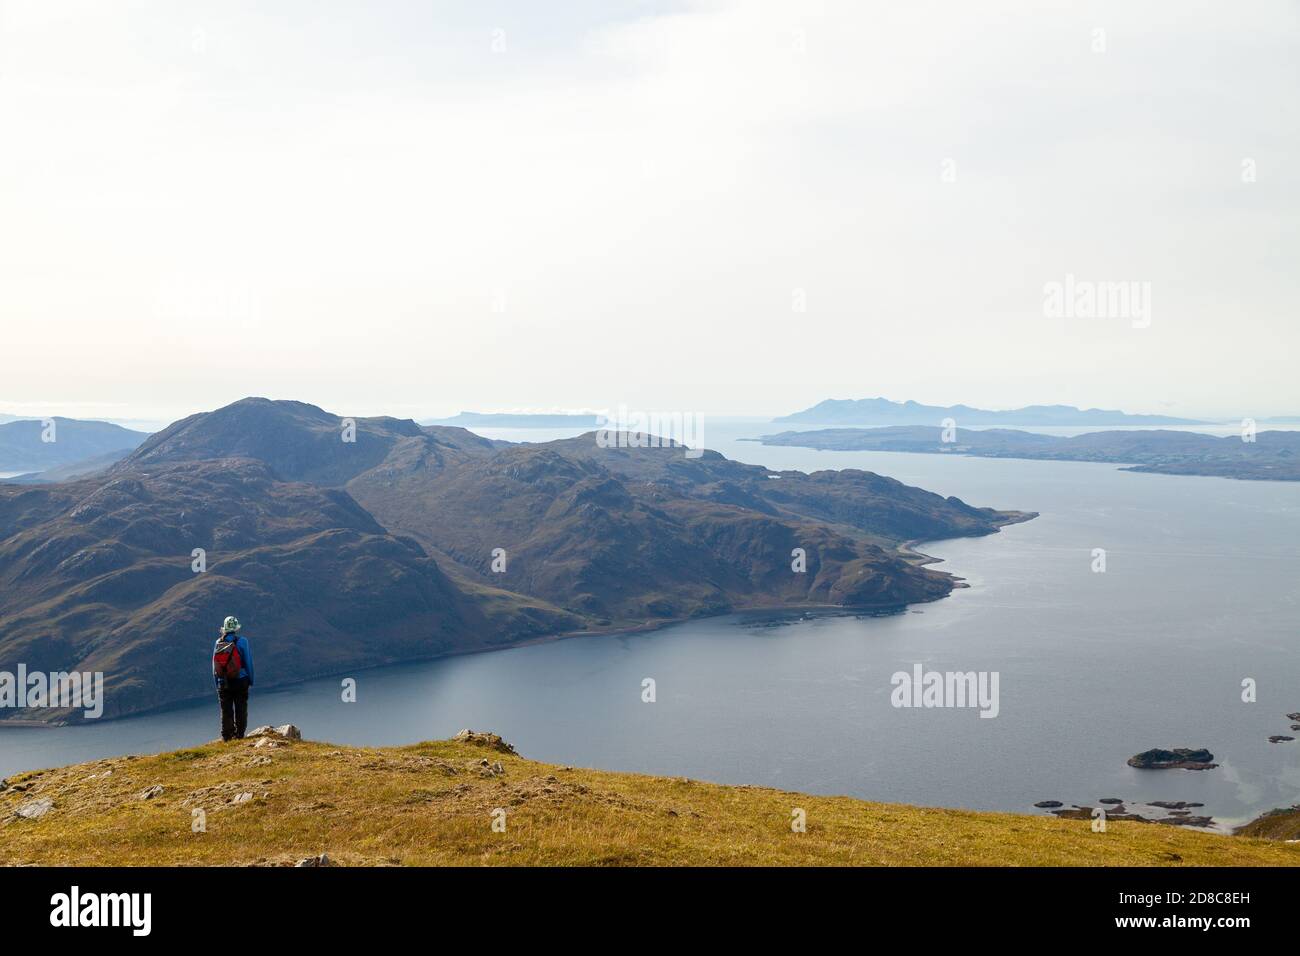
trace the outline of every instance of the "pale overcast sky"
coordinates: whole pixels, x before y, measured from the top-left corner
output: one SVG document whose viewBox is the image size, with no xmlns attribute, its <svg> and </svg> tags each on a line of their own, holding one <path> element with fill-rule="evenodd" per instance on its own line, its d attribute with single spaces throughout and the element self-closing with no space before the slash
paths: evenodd
<svg viewBox="0 0 1300 956">
<path fill-rule="evenodd" d="M 1295 367 L 1300 337 L 1300 10 L 1294 2 L 1003 3 L 733 2 L 237 2 L 0 0 L 0 312 L 6 356 L 0 411 L 170 418 L 252 394 L 307 400 L 345 414 L 616 407 L 759 415 L 789 412 L 828 397 L 884 397 L 999 407 L 1052 402 L 1198 415 L 1300 414 Z M 1045 316 L 1045 283 L 1076 280 L 1150 283 L 1150 321 Z"/>
</svg>

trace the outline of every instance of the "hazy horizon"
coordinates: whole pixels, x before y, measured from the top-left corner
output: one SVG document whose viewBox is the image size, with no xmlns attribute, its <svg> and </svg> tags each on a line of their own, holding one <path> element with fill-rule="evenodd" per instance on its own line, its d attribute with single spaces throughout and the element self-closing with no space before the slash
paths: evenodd
<svg viewBox="0 0 1300 956">
<path fill-rule="evenodd" d="M 488 409 L 464 408 L 442 414 L 405 413 L 367 404 L 360 412 L 354 408 L 334 408 L 327 404 L 288 396 L 250 396 L 240 398 L 265 398 L 305 402 L 332 413 L 362 417 L 385 416 L 423 421 L 454 418 L 460 412 L 509 415 L 617 415 L 617 409 L 606 407 L 532 407 Z M 50 410 L 54 405 L 37 403 L 37 410 L 18 413 L 10 406 L 0 406 L 0 422 L 6 416 L 28 420 L 58 417 L 115 423 L 130 428 L 153 431 L 194 414 L 212 411 L 221 406 L 196 407 L 162 417 L 134 414 L 131 409 L 121 409 L 122 414 L 115 414 L 102 408 L 93 408 L 83 414 L 73 414 L 61 409 Z M 739 413 L 687 410 L 691 414 L 720 421 L 773 420 L 806 409 L 819 402 L 811 402 L 806 406 L 779 411 Z M 1204 425 L 1237 425 L 1237 419 L 1231 415 L 1185 415 L 1188 419 Z M 1173 415 L 1168 412 L 1151 412 L 1105 408 L 1101 406 L 1080 406 L 1081 410 L 1117 411 L 1127 414 Z M 661 403 L 642 410 L 633 409 L 628 412 L 669 412 L 682 408 Z M 1003 411 L 1032 406 L 1047 406 L 1061 403 L 1028 402 L 1005 409 L 975 407 L 983 411 Z M 1258 420 L 1267 428 L 1269 418 L 1300 418 L 1283 413 Z M 1094 425 L 1098 430 L 1125 426 L 1119 425 Z M 918 402 L 924 406 L 938 403 Z M 860 396 L 864 398 L 876 398 L 884 396 Z M 890 399 L 902 403 L 907 399 Z M 796 427 L 826 427 L 811 425 Z M 972 428 L 992 427 L 976 425 Z M 1165 425 L 1166 428 L 1183 426 Z"/>
<path fill-rule="evenodd" d="M 1294 4 L 1261 1 L 1246 18 L 1231 4 L 997 3 L 980 7 L 722 0 L 575 2 L 554 10 L 523 2 L 354 4 L 142 2 L 123 9 L 82 0 L 0 3 L 0 308 L 10 355 L 0 413 L 167 421 L 252 395 L 303 400 L 343 414 L 431 418 L 472 411 L 639 408 L 734 416 L 783 416 L 826 399 L 875 397 L 996 409 L 1055 403 L 1205 419 L 1300 415 L 1292 365 L 1297 346 L 1300 17 Z M 1126 295 L 1111 311 L 1049 305 L 1052 284 Z"/>
</svg>

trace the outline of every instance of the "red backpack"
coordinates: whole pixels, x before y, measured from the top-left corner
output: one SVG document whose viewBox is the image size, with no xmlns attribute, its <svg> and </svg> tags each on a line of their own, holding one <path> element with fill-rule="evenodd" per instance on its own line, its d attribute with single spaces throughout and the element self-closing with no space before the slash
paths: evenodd
<svg viewBox="0 0 1300 956">
<path fill-rule="evenodd" d="M 216 643 L 213 656 L 214 673 L 218 678 L 232 681 L 238 679 L 242 666 L 242 660 L 237 647 L 237 635 L 223 635 Z"/>
</svg>

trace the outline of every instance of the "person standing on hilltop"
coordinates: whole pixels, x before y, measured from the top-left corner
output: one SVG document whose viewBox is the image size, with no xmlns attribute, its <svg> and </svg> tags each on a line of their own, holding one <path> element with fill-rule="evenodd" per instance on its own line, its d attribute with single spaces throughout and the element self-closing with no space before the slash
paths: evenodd
<svg viewBox="0 0 1300 956">
<path fill-rule="evenodd" d="M 213 651 L 213 674 L 217 689 L 221 711 L 221 736 L 223 741 L 244 738 L 247 727 L 247 712 L 249 692 L 254 680 L 253 658 L 249 641 L 236 633 L 242 628 L 237 618 L 228 615 L 224 621 Z"/>
</svg>

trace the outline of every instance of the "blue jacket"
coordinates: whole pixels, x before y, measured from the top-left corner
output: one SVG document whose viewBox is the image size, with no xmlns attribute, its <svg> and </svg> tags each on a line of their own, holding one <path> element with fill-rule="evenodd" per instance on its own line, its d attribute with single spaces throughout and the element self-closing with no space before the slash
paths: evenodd
<svg viewBox="0 0 1300 956">
<path fill-rule="evenodd" d="M 236 648 L 239 654 L 242 666 L 239 675 L 241 679 L 247 678 L 249 686 L 253 685 L 254 671 L 253 658 L 250 645 L 247 639 L 239 635 L 236 639 Z M 215 654 L 217 645 L 225 642 L 225 634 L 214 641 L 214 651 L 213 672 L 214 680 L 218 687 L 221 685 L 221 678 L 217 677 L 216 670 Z"/>
</svg>

